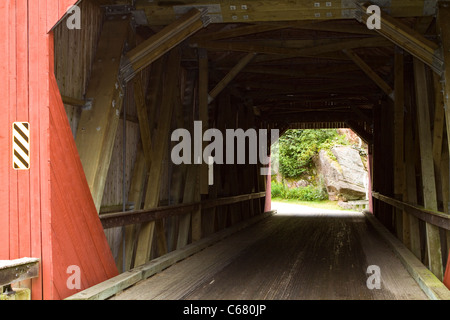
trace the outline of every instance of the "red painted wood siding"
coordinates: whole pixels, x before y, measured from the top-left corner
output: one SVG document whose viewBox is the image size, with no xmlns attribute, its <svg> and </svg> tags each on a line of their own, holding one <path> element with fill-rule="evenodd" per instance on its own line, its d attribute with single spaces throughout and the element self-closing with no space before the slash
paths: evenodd
<svg viewBox="0 0 450 320">
<path fill-rule="evenodd" d="M 108 279 L 118 274 L 115 263 L 108 244 L 88 186 L 65 111 L 54 76 L 51 74 L 51 92 L 52 96 L 50 108 L 50 124 L 51 140 L 50 144 L 51 158 L 51 192 L 53 253 L 53 261 L 58 270 L 53 276 L 61 278 L 55 282 L 55 292 L 60 299 L 76 293 L 66 287 L 67 276 L 66 272 L 68 266 L 74 265 L 79 267 L 81 271 L 82 288 L 86 288 Z"/>
<path fill-rule="evenodd" d="M 74 4 L 76 0 L 0 0 L 0 73 L 2 77 L 0 84 L 0 98 L 2 102 L 0 120 L 0 224 L 2 239 L 0 247 L 0 259 L 14 259 L 24 257 L 36 257 L 41 259 L 40 277 L 31 281 L 32 299 L 61 299 L 74 293 L 66 288 L 67 276 L 66 270 L 69 265 L 77 265 L 81 268 L 82 289 L 107 279 L 117 274 L 117 270 L 92 201 L 76 151 L 71 133 L 63 114 L 64 109 L 53 74 L 53 47 L 51 29 L 63 16 L 69 6 Z M 28 121 L 31 128 L 31 169 L 27 171 L 15 171 L 12 166 L 12 123 L 16 121 Z"/>
</svg>

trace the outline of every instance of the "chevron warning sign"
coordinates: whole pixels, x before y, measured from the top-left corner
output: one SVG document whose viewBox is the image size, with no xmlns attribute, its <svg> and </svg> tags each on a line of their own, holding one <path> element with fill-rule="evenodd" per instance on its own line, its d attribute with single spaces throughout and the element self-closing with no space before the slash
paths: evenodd
<svg viewBox="0 0 450 320">
<path fill-rule="evenodd" d="M 28 122 L 14 122 L 13 125 L 13 168 L 16 170 L 30 170 L 30 126 Z"/>
</svg>

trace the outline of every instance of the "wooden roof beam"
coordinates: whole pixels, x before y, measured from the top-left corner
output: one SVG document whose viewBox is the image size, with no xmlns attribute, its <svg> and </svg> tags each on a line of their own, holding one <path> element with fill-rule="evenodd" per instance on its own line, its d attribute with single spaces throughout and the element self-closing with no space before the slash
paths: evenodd
<svg viewBox="0 0 450 320">
<path fill-rule="evenodd" d="M 285 47 L 263 45 L 253 42 L 222 41 L 220 42 L 209 41 L 203 42 L 198 42 L 191 45 L 209 50 L 224 51 L 255 52 L 265 54 L 279 55 L 294 56 L 315 57 L 318 55 L 348 49 L 363 47 L 379 47 L 392 45 L 391 43 L 382 37 L 367 37 L 369 38 L 357 39 L 352 39 L 343 41 L 341 40 L 315 46 L 309 46 L 301 48 Z"/>
<path fill-rule="evenodd" d="M 208 103 L 211 103 L 224 88 L 234 79 L 241 70 L 245 68 L 251 60 L 255 57 L 256 53 L 248 53 L 245 57 L 240 60 L 232 70 L 216 85 L 214 89 L 211 90 L 208 97 Z"/>
<path fill-rule="evenodd" d="M 121 76 L 126 83 L 136 76 L 137 73 L 141 71 L 186 39 L 209 24 L 210 20 L 205 16 L 206 12 L 195 9 L 192 9 L 177 20 L 127 53 L 122 62 L 121 69 Z"/>
<path fill-rule="evenodd" d="M 325 111 L 318 112 L 314 111 L 308 112 L 295 112 L 281 116 L 276 115 L 272 115 L 264 120 L 271 121 L 285 121 L 289 123 L 304 122 L 336 122 L 359 121 L 365 121 L 353 112 Z"/>
<path fill-rule="evenodd" d="M 346 123 L 349 127 L 351 129 L 366 143 L 370 146 L 373 142 L 373 134 L 365 130 L 366 129 L 357 122 L 353 120 L 347 120 Z"/>
<path fill-rule="evenodd" d="M 387 94 L 393 101 L 394 99 L 394 91 L 376 72 L 364 61 L 354 52 L 351 50 L 343 50 L 346 55 L 352 60 L 353 60 L 355 64 L 359 66 L 362 71 L 383 90 L 383 92 Z"/>
<path fill-rule="evenodd" d="M 398 46 L 402 48 L 432 68 L 437 73 L 442 75 L 444 62 L 438 45 L 424 37 L 423 35 L 394 18 L 382 10 L 380 17 L 381 29 L 374 29 L 374 30 Z M 357 10 L 355 16 L 359 22 L 366 24 L 368 18 L 372 15 L 367 13 L 367 9 L 373 3 L 367 2 L 368 3 L 361 4 L 357 3 Z"/>
<path fill-rule="evenodd" d="M 263 0 L 257 1 L 253 0 L 222 1 L 212 4 L 210 0 L 158 1 L 136 0 L 136 9 L 144 11 L 148 19 L 148 23 L 152 25 L 166 25 L 174 21 L 179 14 L 190 8 L 204 8 L 209 10 L 209 15 L 213 23 L 247 23 L 281 21 L 327 20 L 344 19 L 353 19 L 353 12 L 356 8 L 353 1 L 330 0 L 326 2 L 315 2 L 320 4 L 316 6 L 313 1 L 300 1 L 280 0 L 276 1 L 276 6 L 272 0 Z M 409 17 L 426 15 L 425 5 L 423 0 L 404 0 L 388 1 L 375 0 L 380 6 L 384 3 L 388 3 L 384 8 L 389 10 L 395 16 Z"/>
</svg>

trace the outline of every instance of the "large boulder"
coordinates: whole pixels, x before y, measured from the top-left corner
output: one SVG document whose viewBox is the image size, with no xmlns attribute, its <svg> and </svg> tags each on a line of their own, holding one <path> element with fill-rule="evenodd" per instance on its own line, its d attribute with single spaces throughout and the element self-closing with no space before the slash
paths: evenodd
<svg viewBox="0 0 450 320">
<path fill-rule="evenodd" d="M 315 163 L 319 176 L 325 184 L 329 195 L 329 200 L 342 200 L 344 201 L 366 199 L 366 190 L 365 186 L 367 182 L 367 173 L 362 162 L 361 157 L 358 151 L 349 146 L 335 146 L 331 151 L 335 159 L 331 158 L 326 150 L 321 150 L 315 159 Z"/>
</svg>

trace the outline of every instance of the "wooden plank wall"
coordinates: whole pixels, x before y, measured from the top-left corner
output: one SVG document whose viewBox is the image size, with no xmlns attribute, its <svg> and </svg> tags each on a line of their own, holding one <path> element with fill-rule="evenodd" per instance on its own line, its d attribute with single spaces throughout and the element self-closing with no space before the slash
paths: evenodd
<svg viewBox="0 0 450 320">
<path fill-rule="evenodd" d="M 67 18 L 63 19 L 54 30 L 55 56 L 55 73 L 61 95 L 79 100 L 86 100 L 85 96 L 99 37 L 103 21 L 103 13 L 101 9 L 90 1 L 82 1 L 79 6 L 81 11 L 81 29 L 68 29 L 66 25 Z M 81 113 L 81 107 L 65 104 L 65 108 L 72 131 L 75 136 Z"/>
<path fill-rule="evenodd" d="M 398 90 L 403 90 L 404 95 L 396 93 L 395 97 L 402 100 L 402 112 L 395 114 L 395 123 L 402 122 L 402 130 L 394 132 L 394 109 L 392 102 L 384 102 L 374 110 L 375 137 L 374 141 L 373 188 L 383 194 L 402 199 L 406 202 L 419 205 L 432 210 L 448 213 L 449 186 L 448 163 L 449 149 L 447 139 L 441 83 L 438 76 L 427 66 L 405 52 L 403 61 L 396 61 L 403 64 L 399 69 L 397 76 L 404 82 L 396 86 Z M 449 234 L 444 230 L 420 220 L 402 211 L 395 212 L 390 206 L 378 200 L 374 201 L 374 213 L 383 224 L 393 233 L 442 281 L 444 272 L 448 268 L 447 264 L 449 248 Z M 394 167 L 397 172 L 404 172 L 396 177 L 397 188 L 393 180 Z M 394 157 L 398 152 L 402 155 Z"/>
<path fill-rule="evenodd" d="M 126 119 L 126 138 L 124 134 L 123 111 L 114 137 L 110 137 L 113 148 L 101 201 L 99 214 L 121 211 L 125 204 L 126 210 L 136 210 L 158 206 L 199 201 L 205 199 L 264 191 L 267 183 L 259 176 L 259 165 L 242 166 L 226 165 L 215 165 L 215 185 L 207 189 L 195 188 L 200 175 L 195 166 L 176 166 L 170 160 L 170 154 L 173 143 L 160 143 L 165 139 L 169 142 L 172 130 L 182 127 L 192 130 L 194 120 L 199 120 L 198 71 L 179 68 L 179 76 L 170 75 L 172 79 L 168 79 L 165 61 L 178 47 L 137 75 L 140 81 L 130 81 L 126 87 L 123 107 Z M 195 212 L 185 217 L 173 217 L 152 223 L 105 230 L 108 243 L 119 270 L 128 269 L 164 254 L 263 211 L 265 204 L 265 199 L 256 199 L 243 203 Z M 104 21 L 98 8 L 89 2 L 82 2 L 83 18 L 82 29 L 71 32 L 66 29 L 64 20 L 55 30 L 55 74 L 62 95 L 78 100 L 87 99 L 86 95 L 100 32 Z M 260 125 L 255 122 L 252 106 L 243 106 L 242 101 L 231 100 L 230 92 L 225 90 L 220 99 L 209 106 L 209 115 L 203 110 L 202 118 L 209 122 L 207 127 L 230 128 L 240 127 L 245 129 Z M 66 104 L 65 109 L 69 124 L 75 139 L 82 111 L 80 107 Z M 166 109 L 173 106 L 173 112 L 167 114 L 167 124 L 162 117 Z M 162 91 L 175 90 L 164 97 L 174 96 L 173 100 L 163 99 Z M 137 35 L 136 45 L 144 40 Z M 223 103 L 229 105 L 229 109 L 220 108 Z M 123 250 L 123 237 L 125 237 L 125 256 Z M 136 94 L 137 88 L 142 91 L 142 95 Z M 124 150 L 126 154 L 125 166 L 123 155 Z M 149 179 L 149 173 L 157 179 Z M 131 49 L 135 43 L 129 43 Z M 169 82 L 173 88 L 168 87 Z"/>
</svg>

